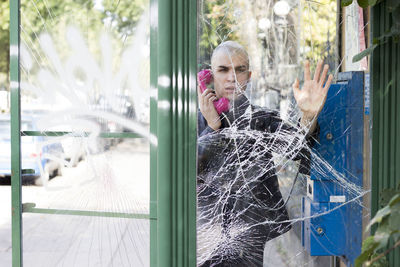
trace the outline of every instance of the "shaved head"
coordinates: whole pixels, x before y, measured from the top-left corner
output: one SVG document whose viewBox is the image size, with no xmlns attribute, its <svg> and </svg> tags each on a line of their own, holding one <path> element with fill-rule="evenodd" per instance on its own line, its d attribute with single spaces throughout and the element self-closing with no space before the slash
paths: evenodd
<svg viewBox="0 0 400 267">
<path fill-rule="evenodd" d="M 211 59 L 211 65 L 213 77 L 214 87 L 217 98 L 226 98 L 230 100 L 234 100 L 246 90 L 247 84 L 251 76 L 251 72 L 249 69 L 249 57 L 245 49 L 239 44 L 233 41 L 228 41 L 222 43 L 214 49 Z"/>
<path fill-rule="evenodd" d="M 230 57 L 234 55 L 243 58 L 243 63 L 244 61 L 247 68 L 248 70 L 249 68 L 249 57 L 247 51 L 238 43 L 234 41 L 227 41 L 218 45 L 214 50 L 211 59 L 211 65 L 212 69 L 215 69 L 215 60 L 217 56 L 221 53 L 225 55 Z"/>
</svg>

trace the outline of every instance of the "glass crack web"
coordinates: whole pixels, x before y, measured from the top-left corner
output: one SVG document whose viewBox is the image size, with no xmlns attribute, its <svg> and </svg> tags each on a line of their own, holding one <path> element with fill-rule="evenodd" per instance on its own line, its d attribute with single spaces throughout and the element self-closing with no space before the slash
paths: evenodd
<svg viewBox="0 0 400 267">
<path fill-rule="evenodd" d="M 291 11 L 286 15 L 274 15 L 274 4 L 278 1 L 242 1 L 238 0 L 224 1 L 202 0 L 199 6 L 199 29 L 198 70 L 212 69 L 211 58 L 214 49 L 222 42 L 233 40 L 243 45 L 250 57 L 251 80 L 243 86 L 235 72 L 236 93 L 240 95 L 231 105 L 230 109 L 220 115 L 221 126 L 217 131 L 210 130 L 199 109 L 198 136 L 197 216 L 197 266 L 309 266 L 322 266 L 327 263 L 317 257 L 311 257 L 301 244 L 301 225 L 312 220 L 321 223 L 319 219 L 330 214 L 343 220 L 346 206 L 348 212 L 365 210 L 362 197 L 367 193 L 360 185 L 360 175 L 346 169 L 345 153 L 328 161 L 316 148 L 321 140 L 319 126 L 315 133 L 308 133 L 309 125 L 300 125 L 301 114 L 293 96 L 292 85 L 296 77 L 303 78 L 303 60 L 309 59 L 314 70 L 318 59 L 324 59 L 336 81 L 342 62 L 335 48 L 336 38 L 336 1 L 287 1 Z M 306 212 L 301 201 L 313 195 L 312 189 L 334 197 L 326 201 L 328 206 L 314 213 Z M 347 125 L 340 134 L 335 133 L 334 140 L 346 145 L 351 135 L 364 130 Z M 353 102 L 344 106 L 342 102 L 330 109 L 329 118 L 335 118 L 335 114 L 342 114 L 345 108 L 351 113 Z M 333 235 L 327 233 L 327 243 L 320 244 L 328 254 L 337 240 L 328 240 Z M 239 54 L 227 49 L 224 54 L 230 61 L 231 68 L 235 67 L 232 59 Z M 310 232 L 313 236 L 323 235 L 325 231 L 334 230 L 320 228 Z M 323 122 L 334 130 L 342 122 L 336 121 Z M 342 222 L 346 224 L 354 223 L 361 229 L 361 219 L 356 222 Z M 327 102 L 340 93 L 339 91 L 330 95 Z M 319 188 L 312 188 L 313 181 L 318 184 Z M 318 182 L 329 178 L 329 183 Z"/>
<path fill-rule="evenodd" d="M 46 135 L 51 132 L 65 133 L 58 136 L 22 136 L 22 168 L 38 168 L 32 181 L 26 181 L 23 176 L 22 202 L 39 209 L 50 209 L 54 214 L 23 213 L 24 234 L 22 239 L 24 265 L 31 266 L 150 266 L 150 222 L 149 218 L 150 188 L 150 145 L 155 145 L 156 139 L 150 132 L 150 34 L 149 1 L 65 1 L 47 0 L 39 1 L 27 0 L 21 2 L 21 118 L 24 131 L 34 131 Z"/>
<path fill-rule="evenodd" d="M 310 255 L 301 245 L 301 224 L 330 214 L 341 215 L 342 208 L 350 206 L 368 211 L 364 206 L 362 198 L 367 192 L 355 182 L 359 174 L 340 166 L 345 156 L 329 162 L 315 150 L 321 140 L 315 134 L 307 135 L 307 128 L 299 123 L 301 115 L 293 98 L 291 86 L 295 79 L 303 76 L 302 61 L 309 58 L 313 69 L 319 59 L 324 58 L 336 80 L 343 60 L 336 49 L 336 1 L 326 0 L 316 1 L 288 0 L 290 10 L 286 16 L 274 16 L 274 0 L 199 0 L 198 19 L 198 69 L 210 69 L 211 52 L 223 41 L 234 40 L 242 44 L 249 54 L 252 79 L 248 84 L 236 84 L 245 89 L 245 96 L 232 103 L 233 109 L 221 116 L 223 127 L 218 132 L 198 133 L 197 222 L 197 262 L 199 266 L 217 266 L 223 262 L 228 266 L 325 266 L 326 262 Z M 39 1 L 21 1 L 21 94 L 22 116 L 32 116 L 37 127 L 30 126 L 22 130 L 71 132 L 61 137 L 46 137 L 38 142 L 32 154 L 42 155 L 35 160 L 52 161 L 64 166 L 62 173 L 50 181 L 46 165 L 39 169 L 43 187 L 23 186 L 23 202 L 34 202 L 38 208 L 100 212 L 149 214 L 150 144 L 155 144 L 157 138 L 149 133 L 150 99 L 156 99 L 157 91 L 150 89 L 149 76 L 149 30 L 148 1 Z M 24 235 L 24 258 L 30 266 L 150 266 L 150 220 L 56 215 L 23 214 L 24 226 L 29 234 Z M 303 212 L 302 202 L 309 192 L 310 180 L 309 169 L 315 182 L 331 176 L 333 187 L 338 188 L 345 199 L 336 200 L 329 209 L 310 214 Z M 100 132 L 137 132 L 142 140 L 99 139 Z M 43 147 L 56 146 L 63 141 L 75 157 L 60 155 L 56 149 L 39 154 Z M 335 141 L 345 142 L 351 133 L 364 131 L 349 125 L 333 137 Z M 343 107 L 338 105 L 331 110 L 332 115 L 341 114 Z M 321 184 L 320 192 L 329 192 L 332 188 Z M 22 137 L 22 147 L 29 147 L 24 141 L 35 138 Z M 332 121 L 327 123 L 334 130 L 338 122 Z M 327 239 L 325 245 L 336 241 Z M 348 20 L 354 13 L 346 13 Z"/>
</svg>

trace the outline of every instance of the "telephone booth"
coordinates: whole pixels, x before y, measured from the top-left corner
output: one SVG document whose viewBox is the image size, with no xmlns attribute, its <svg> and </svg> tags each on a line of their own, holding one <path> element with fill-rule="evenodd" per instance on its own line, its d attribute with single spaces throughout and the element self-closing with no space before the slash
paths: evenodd
<svg viewBox="0 0 400 267">
<path fill-rule="evenodd" d="M 283 202 L 275 203 L 286 211 L 288 228 L 268 240 L 265 247 L 264 264 L 272 263 L 278 267 L 309 263 L 313 266 L 339 266 L 339 258 L 350 267 L 361 250 L 363 219 L 362 200 L 365 194 L 363 179 L 364 112 L 366 108 L 364 98 L 369 92 L 362 72 L 339 72 L 340 65 L 333 48 L 336 39 L 336 0 L 328 1 L 321 25 L 314 25 L 313 19 L 318 18 L 318 8 L 313 1 L 276 1 L 146 0 L 44 1 L 10 0 L 10 92 L 12 220 L 12 266 L 197 266 L 203 251 L 218 256 L 219 250 L 227 254 L 245 244 L 249 249 L 257 240 L 242 238 L 239 243 L 223 242 L 224 226 L 207 224 L 202 229 L 197 223 L 209 220 L 204 215 L 224 221 L 226 213 L 220 204 L 226 202 L 227 183 L 215 182 L 220 199 L 204 210 L 199 209 L 198 149 L 198 71 L 211 69 L 213 51 L 222 41 L 233 40 L 242 44 L 248 52 L 249 81 L 244 87 L 246 97 L 254 107 L 272 111 L 292 132 L 263 139 L 251 134 L 250 127 L 241 132 L 221 132 L 235 141 L 217 142 L 217 155 L 232 146 L 224 166 L 231 156 L 238 157 L 241 169 L 240 141 L 250 139 L 244 153 L 270 153 L 271 170 L 264 162 L 250 168 L 255 175 L 274 172 L 279 195 Z M 274 143 L 275 138 L 307 139 L 308 135 L 300 124 L 301 118 L 292 90 L 292 84 L 296 77 L 304 76 L 302 61 L 309 57 L 313 69 L 323 56 L 336 78 L 329 91 L 326 104 L 318 120 L 320 133 L 310 152 L 310 173 L 300 173 L 300 164 L 293 162 L 299 149 L 281 145 L 287 141 Z M 260 222 L 241 220 L 230 219 L 233 232 L 261 225 L 271 228 L 283 225 L 278 217 Z M 313 27 L 323 29 L 326 40 L 320 40 L 306 30 Z M 237 196 L 253 184 L 245 180 L 243 188 L 236 190 Z M 266 203 L 250 202 L 243 206 L 262 206 Z M 200 233 L 206 239 L 205 243 L 198 242 Z"/>
</svg>

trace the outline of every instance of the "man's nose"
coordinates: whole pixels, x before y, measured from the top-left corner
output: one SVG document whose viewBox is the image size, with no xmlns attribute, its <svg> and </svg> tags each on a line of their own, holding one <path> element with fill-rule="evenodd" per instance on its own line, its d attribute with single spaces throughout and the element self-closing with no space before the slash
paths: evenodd
<svg viewBox="0 0 400 267">
<path fill-rule="evenodd" d="M 235 82 L 235 72 L 234 70 L 230 70 L 228 73 L 228 77 L 227 78 L 229 82 Z"/>
</svg>

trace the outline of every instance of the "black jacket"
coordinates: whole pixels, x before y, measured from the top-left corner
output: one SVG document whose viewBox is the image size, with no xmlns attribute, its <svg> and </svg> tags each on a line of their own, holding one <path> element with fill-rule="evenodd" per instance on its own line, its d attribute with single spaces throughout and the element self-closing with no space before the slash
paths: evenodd
<svg viewBox="0 0 400 267">
<path fill-rule="evenodd" d="M 318 130 L 311 135 L 302 134 L 299 127 L 286 124 L 278 116 L 277 112 L 251 105 L 246 97 L 242 96 L 234 103 L 230 111 L 221 114 L 221 128 L 216 131 L 209 127 L 201 112 L 198 113 L 198 193 L 198 225 L 219 224 L 228 232 L 230 228 L 240 225 L 245 229 L 243 234 L 248 237 L 254 237 L 262 248 L 265 242 L 282 234 L 290 229 L 289 217 L 280 191 L 275 168 L 274 158 L 278 159 L 277 155 L 283 155 L 288 159 L 301 160 L 301 173 L 309 174 L 310 148 L 318 134 Z"/>
</svg>

